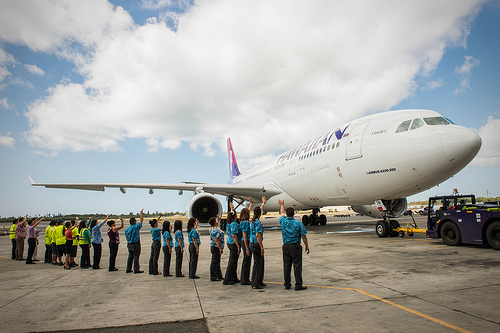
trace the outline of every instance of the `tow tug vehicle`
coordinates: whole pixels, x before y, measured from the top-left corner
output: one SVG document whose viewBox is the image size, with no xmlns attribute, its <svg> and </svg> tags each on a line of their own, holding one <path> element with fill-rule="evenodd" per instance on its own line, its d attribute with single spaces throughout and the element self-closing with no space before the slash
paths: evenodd
<svg viewBox="0 0 500 333">
<path fill-rule="evenodd" d="M 429 198 L 427 213 L 427 229 L 422 229 L 418 228 L 414 220 L 404 228 L 400 227 L 392 229 L 393 233 L 397 232 L 400 237 L 411 236 L 415 233 L 425 233 L 426 237 L 436 239 L 441 238 L 445 244 L 452 246 L 463 244 L 471 244 L 488 245 L 497 250 L 500 250 L 500 205 L 494 203 L 476 204 L 476 200 L 474 195 L 453 195 L 449 196 L 438 196 Z"/>
</svg>

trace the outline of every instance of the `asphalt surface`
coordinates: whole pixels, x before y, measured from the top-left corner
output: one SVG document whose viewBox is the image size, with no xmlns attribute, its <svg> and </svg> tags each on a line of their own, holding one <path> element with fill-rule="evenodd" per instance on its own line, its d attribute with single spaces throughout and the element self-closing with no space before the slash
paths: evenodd
<svg viewBox="0 0 500 333">
<path fill-rule="evenodd" d="M 73 269 L 66 271 L 59 267 L 41 263 L 30 265 L 10 259 L 10 241 L 7 236 L 0 237 L 0 278 L 2 289 L 0 296 L 0 332 L 56 331 L 95 332 L 122 332 L 144 330 L 155 332 L 227 332 L 232 331 L 247 332 L 264 331 L 287 332 L 293 331 L 352 332 L 396 332 L 407 331 L 432 332 L 500 332 L 500 280 L 500 252 L 483 246 L 467 246 L 450 247 L 419 234 L 411 238 L 379 238 L 374 233 L 375 220 L 362 217 L 340 218 L 329 217 L 327 226 L 307 226 L 311 253 L 304 256 L 303 274 L 306 291 L 284 290 L 281 251 L 281 233 L 276 219 L 264 219 L 265 280 L 269 285 L 263 290 L 253 290 L 248 286 L 237 285 L 227 286 L 208 280 L 210 262 L 208 228 L 199 227 L 202 244 L 198 267 L 199 280 L 147 275 L 151 240 L 149 225 L 145 225 L 141 233 L 142 250 L 141 264 L 144 274 L 126 274 L 124 270 L 127 254 L 123 232 L 117 260 L 118 272 L 107 272 L 109 250 L 104 243 L 100 270 Z M 225 250 L 222 259 L 222 271 L 226 268 L 228 255 Z M 183 268 L 187 276 L 188 257 L 184 256 Z M 417 217 L 418 226 L 425 227 L 424 218 Z M 399 218 L 401 224 L 408 222 L 409 218 Z M 37 256 L 43 258 L 42 247 Z M 162 267 L 162 254 L 160 256 L 160 272 Z"/>
</svg>

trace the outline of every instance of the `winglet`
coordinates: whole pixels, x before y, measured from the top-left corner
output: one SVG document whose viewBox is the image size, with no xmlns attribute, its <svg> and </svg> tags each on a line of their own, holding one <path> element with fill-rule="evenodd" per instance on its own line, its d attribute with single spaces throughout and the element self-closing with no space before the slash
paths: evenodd
<svg viewBox="0 0 500 333">
<path fill-rule="evenodd" d="M 230 181 L 231 183 L 233 179 L 241 174 L 239 170 L 234 152 L 230 138 L 228 138 L 227 141 L 228 155 L 229 161 Z"/>
<path fill-rule="evenodd" d="M 34 186 L 37 184 L 35 182 L 30 175 L 28 175 L 31 185 Z"/>
</svg>

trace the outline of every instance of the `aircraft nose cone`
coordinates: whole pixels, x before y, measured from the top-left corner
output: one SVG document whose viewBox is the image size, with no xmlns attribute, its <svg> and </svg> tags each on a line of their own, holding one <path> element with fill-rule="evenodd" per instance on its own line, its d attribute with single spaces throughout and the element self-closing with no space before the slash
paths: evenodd
<svg viewBox="0 0 500 333">
<path fill-rule="evenodd" d="M 464 166 L 470 162 L 476 155 L 479 151 L 482 141 L 478 134 L 471 130 L 460 126 L 452 127 L 450 126 L 444 134 L 443 132 L 442 141 L 442 149 L 444 154 L 451 163 L 464 164 Z"/>
</svg>

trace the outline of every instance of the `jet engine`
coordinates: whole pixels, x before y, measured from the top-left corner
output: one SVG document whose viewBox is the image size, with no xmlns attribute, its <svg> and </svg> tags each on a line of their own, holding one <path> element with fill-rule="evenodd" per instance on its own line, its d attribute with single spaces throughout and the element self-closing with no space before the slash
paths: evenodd
<svg viewBox="0 0 500 333">
<path fill-rule="evenodd" d="M 201 223 L 207 223 L 211 217 L 221 216 L 223 212 L 222 205 L 220 201 L 213 194 L 205 193 L 198 193 L 190 199 L 187 205 L 187 210 L 186 214 L 188 219 L 192 217 L 196 218 Z"/>
<path fill-rule="evenodd" d="M 379 200 L 374 204 L 370 205 L 352 206 L 353 211 L 368 216 L 375 218 L 384 218 L 384 213 L 386 217 L 395 218 L 400 216 L 406 211 L 407 203 L 406 197 L 401 199 L 383 200 Z"/>
</svg>

